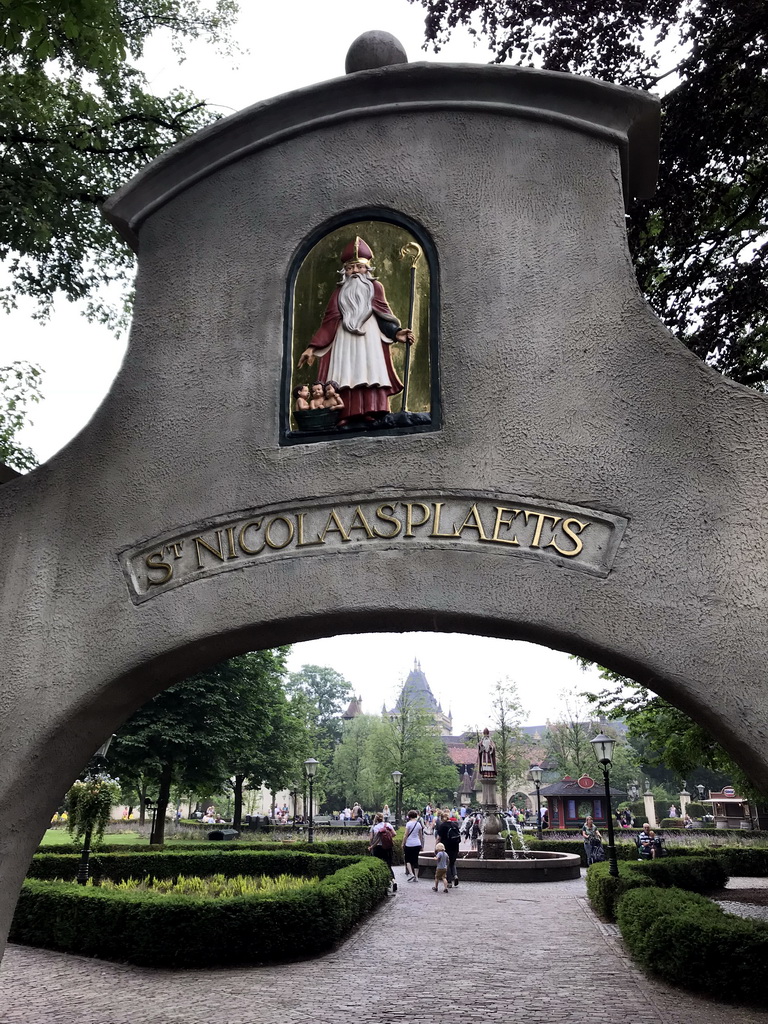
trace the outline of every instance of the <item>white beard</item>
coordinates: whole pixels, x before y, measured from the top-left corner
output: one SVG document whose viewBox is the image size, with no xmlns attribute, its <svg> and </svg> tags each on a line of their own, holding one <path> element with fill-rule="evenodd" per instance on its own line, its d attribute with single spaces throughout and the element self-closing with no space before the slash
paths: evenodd
<svg viewBox="0 0 768 1024">
<path fill-rule="evenodd" d="M 352 276 L 345 278 L 341 286 L 338 301 L 344 327 L 353 334 L 364 334 L 362 327 L 371 315 L 374 286 L 372 281 L 366 276 Z"/>
</svg>

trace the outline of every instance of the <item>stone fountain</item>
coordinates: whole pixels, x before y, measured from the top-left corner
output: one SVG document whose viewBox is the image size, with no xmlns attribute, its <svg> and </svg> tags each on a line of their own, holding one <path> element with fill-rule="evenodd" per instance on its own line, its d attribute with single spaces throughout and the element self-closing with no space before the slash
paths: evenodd
<svg viewBox="0 0 768 1024">
<path fill-rule="evenodd" d="M 506 840 L 501 834 L 501 820 L 497 800 L 496 748 L 487 727 L 478 745 L 478 767 L 482 788 L 481 802 L 483 825 L 478 851 L 460 853 L 456 863 L 460 881 L 524 882 L 557 881 L 580 877 L 580 859 L 579 855 L 546 851 L 506 851 Z M 434 854 L 421 854 L 418 865 L 430 877 L 434 876 L 435 862 Z"/>
</svg>

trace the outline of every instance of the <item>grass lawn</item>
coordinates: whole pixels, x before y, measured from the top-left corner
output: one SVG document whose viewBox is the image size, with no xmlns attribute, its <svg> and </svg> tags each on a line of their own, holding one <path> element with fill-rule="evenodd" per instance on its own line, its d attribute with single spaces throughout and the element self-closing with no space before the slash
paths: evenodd
<svg viewBox="0 0 768 1024">
<path fill-rule="evenodd" d="M 104 845 L 129 845 L 149 843 L 148 837 L 142 837 L 134 832 L 123 832 L 125 833 L 104 834 Z M 42 847 L 48 845 L 71 844 L 71 837 L 66 829 L 48 829 L 42 839 L 40 845 Z"/>
</svg>

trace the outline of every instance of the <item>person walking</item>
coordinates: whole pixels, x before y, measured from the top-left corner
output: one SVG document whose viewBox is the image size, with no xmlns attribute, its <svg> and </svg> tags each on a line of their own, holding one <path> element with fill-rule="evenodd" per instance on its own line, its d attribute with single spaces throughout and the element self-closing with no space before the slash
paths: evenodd
<svg viewBox="0 0 768 1024">
<path fill-rule="evenodd" d="M 405 866 L 406 881 L 418 882 L 419 874 L 419 857 L 423 844 L 423 826 L 416 810 L 412 809 L 408 812 L 403 847 Z"/>
<path fill-rule="evenodd" d="M 588 815 L 582 828 L 582 835 L 584 842 L 585 854 L 588 866 L 595 862 L 604 860 L 604 853 L 602 847 L 602 838 L 600 833 L 594 823 L 592 816 Z"/>
<path fill-rule="evenodd" d="M 447 874 L 448 884 L 456 887 L 459 883 L 456 867 L 456 861 L 459 851 L 461 836 L 458 821 L 450 818 L 448 812 L 441 813 L 441 820 L 436 830 L 436 834 L 443 845 L 448 856 L 449 862 Z"/>
<path fill-rule="evenodd" d="M 369 833 L 370 837 L 369 852 L 385 862 L 389 868 L 391 877 L 391 892 L 397 892 L 397 885 L 392 867 L 395 830 L 389 822 L 385 821 L 381 813 L 377 813 Z"/>
<path fill-rule="evenodd" d="M 444 887 L 443 892 L 447 893 L 449 890 L 450 882 L 447 876 L 449 861 L 449 856 L 443 843 L 437 843 L 435 848 L 436 857 L 435 883 L 433 886 L 433 891 L 437 892 L 439 884 L 442 881 Z"/>
</svg>

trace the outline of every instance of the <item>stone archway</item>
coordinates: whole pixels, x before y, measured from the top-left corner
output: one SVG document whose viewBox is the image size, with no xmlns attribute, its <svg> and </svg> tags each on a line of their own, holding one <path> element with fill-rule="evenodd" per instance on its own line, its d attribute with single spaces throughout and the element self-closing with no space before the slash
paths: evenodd
<svg viewBox="0 0 768 1024">
<path fill-rule="evenodd" d="M 141 703 L 190 671 L 243 650 L 341 632 L 435 628 L 530 640 L 587 655 L 645 682 L 710 728 L 759 783 L 768 787 L 764 536 L 768 400 L 710 372 L 660 325 L 637 291 L 625 242 L 623 197 L 654 188 L 658 103 L 642 93 L 569 76 L 510 68 L 408 64 L 362 72 L 260 104 L 215 124 L 158 160 L 108 204 L 110 218 L 140 253 L 135 313 L 127 359 L 102 407 L 79 437 L 38 470 L 0 489 L 3 559 L 0 799 L 0 917 L 6 930 L 26 866 L 60 794 L 104 737 Z M 318 226 L 372 207 L 405 216 L 434 241 L 439 279 L 439 414 L 426 430 L 362 430 L 312 443 L 283 443 L 282 397 L 292 368 L 283 343 L 290 263 Z"/>
</svg>

